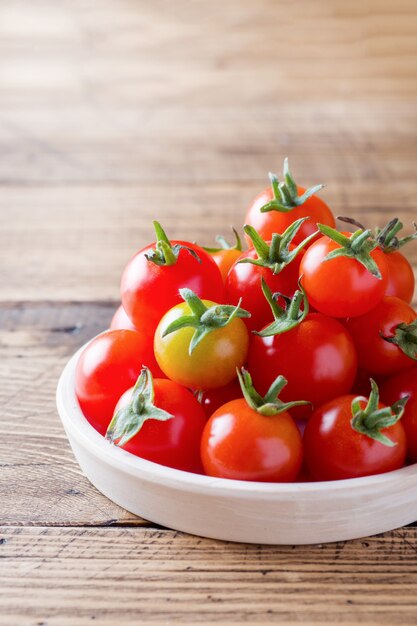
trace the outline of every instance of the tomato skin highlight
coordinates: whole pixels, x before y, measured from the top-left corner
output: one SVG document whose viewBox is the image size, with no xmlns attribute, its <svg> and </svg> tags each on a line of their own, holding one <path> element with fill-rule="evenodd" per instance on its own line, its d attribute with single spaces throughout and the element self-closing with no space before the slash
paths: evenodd
<svg viewBox="0 0 417 626">
<path fill-rule="evenodd" d="M 247 329 L 243 321 L 237 317 L 225 327 L 216 329 L 206 336 L 190 355 L 188 351 L 191 339 L 194 333 L 194 328 L 186 327 L 171 333 L 164 337 L 162 336 L 165 330 L 172 322 L 185 314 L 188 315 L 192 312 L 187 303 L 183 302 L 174 307 L 163 316 L 156 330 L 154 341 L 154 350 L 158 365 L 167 377 L 188 388 L 205 390 L 225 386 L 236 378 L 236 368 L 240 368 L 245 363 L 249 342 L 249 337 Z M 215 302 L 203 300 L 204 304 L 209 307 L 214 306 Z"/>
<path fill-rule="evenodd" d="M 241 307 L 250 312 L 252 316 L 244 320 L 249 330 L 259 330 L 269 322 L 273 320 L 271 309 L 262 292 L 261 282 L 262 276 L 272 292 L 280 292 L 287 296 L 292 297 L 297 289 L 300 263 L 305 250 L 301 250 L 297 257 L 292 261 L 278 274 L 274 274 L 270 268 L 258 266 L 250 263 L 235 263 L 229 272 L 226 283 L 226 300 L 232 304 L 237 305 L 241 297 L 242 300 Z M 252 247 L 240 255 L 238 261 L 246 258 L 257 259 L 258 255 Z M 290 245 L 290 250 L 294 249 L 295 245 Z"/>
<path fill-rule="evenodd" d="M 407 455 L 409 460 L 413 462 L 417 462 L 417 365 L 405 371 L 400 373 L 390 378 L 383 383 L 381 387 L 381 397 L 384 402 L 389 405 L 406 396 L 409 396 L 401 422 L 406 434 L 407 440 Z"/>
<path fill-rule="evenodd" d="M 386 296 L 374 309 L 362 316 L 348 319 L 345 324 L 352 337 L 357 349 L 359 366 L 371 374 L 387 376 L 392 375 L 413 366 L 416 362 L 406 355 L 400 347 L 385 340 L 383 336 L 394 337 L 396 327 L 401 323 L 411 324 L 417 317 L 417 313 L 405 302 L 396 297 Z"/>
<path fill-rule="evenodd" d="M 182 301 L 178 289 L 187 287 L 193 290 L 198 296 L 220 302 L 224 301 L 224 285 L 219 269 L 211 256 L 199 246 L 186 241 L 171 241 L 172 245 L 182 245 L 194 251 L 198 256 L 201 263 L 186 249 L 181 249 L 174 265 L 158 265 L 147 259 L 145 255 L 155 248 L 155 243 L 148 246 L 139 251 L 128 263 L 123 272 L 121 282 L 121 296 L 123 307 L 135 326 L 140 327 L 143 323 L 154 332 L 162 316 L 171 308 Z"/>
<path fill-rule="evenodd" d="M 295 207 L 288 212 L 271 211 L 262 213 L 260 209 L 266 204 L 273 200 L 274 195 L 271 187 L 265 189 L 257 195 L 249 207 L 245 219 L 245 223 L 254 227 L 263 239 L 270 240 L 274 233 L 282 233 L 295 221 L 304 217 L 309 217 L 310 219 L 303 223 L 293 241 L 296 246 L 307 237 L 317 231 L 317 223 L 321 223 L 333 227 L 335 226 L 335 219 L 330 209 L 324 201 L 316 195 L 309 198 L 305 203 L 298 207 Z M 299 195 L 303 194 L 306 189 L 297 186 Z M 251 243 L 250 238 L 246 236 L 249 246 Z"/>
<path fill-rule="evenodd" d="M 115 406 L 122 393 L 134 384 L 144 364 L 157 376 L 164 376 L 156 363 L 153 352 L 152 341 L 148 335 L 132 330 L 109 330 L 96 337 L 85 348 L 81 354 L 76 366 L 75 381 L 75 391 L 82 411 L 89 422 L 100 434 L 104 435 L 112 417 Z"/>
<path fill-rule="evenodd" d="M 338 395 L 349 393 L 355 379 L 357 368 L 357 360 L 355 347 L 349 333 L 339 321 L 325 316 L 319 313 L 309 313 L 299 325 L 290 330 L 279 335 L 268 337 L 252 335 L 248 357 L 248 364 L 255 387 L 262 394 L 266 393 L 269 386 L 280 373 L 289 381 L 280 396 L 284 402 L 292 400 L 308 400 L 316 408 Z M 290 412 L 300 418 L 310 417 L 312 409 L 306 405 Z"/>
<path fill-rule="evenodd" d="M 172 468 L 195 473 L 203 473 L 199 450 L 201 437 L 206 421 L 205 413 L 199 402 L 189 390 L 169 380 L 156 378 L 153 382 L 155 395 L 154 405 L 170 413 L 175 417 L 166 421 L 150 419 L 145 422 L 139 432 L 125 444 L 121 446 L 124 450 L 144 459 Z M 132 393 L 132 387 L 122 395 L 117 404 L 115 412 L 129 403 Z"/>
<path fill-rule="evenodd" d="M 318 311 L 331 317 L 343 318 L 363 315 L 376 306 L 381 300 L 385 293 L 388 277 L 388 267 L 385 254 L 377 248 L 371 252 L 371 256 L 377 264 L 382 275 L 382 279 L 375 278 L 358 260 L 344 256 L 325 261 L 327 255 L 341 246 L 325 235 L 311 245 L 306 251 L 301 261 L 300 268 L 300 275 L 311 306 Z M 347 237 L 353 233 L 343 232 Z"/>
<path fill-rule="evenodd" d="M 120 305 L 113 315 L 110 325 L 110 330 L 116 330 L 125 329 L 136 330 L 136 328 L 132 321 L 128 317 L 122 305 Z"/>
<path fill-rule="evenodd" d="M 286 411 L 273 416 L 263 416 L 249 407 L 244 399 L 238 399 L 223 405 L 209 419 L 204 429 L 201 441 L 201 456 L 205 473 L 210 476 L 240 480 L 270 482 L 288 482 L 295 481 L 302 465 L 302 442 L 300 433 L 292 417 Z"/>
<path fill-rule="evenodd" d="M 223 405 L 232 400 L 242 398 L 242 393 L 240 385 L 237 379 L 235 379 L 227 385 L 220 387 L 204 391 L 201 396 L 200 402 L 208 419 L 214 412 Z"/>
<path fill-rule="evenodd" d="M 411 265 L 404 255 L 399 251 L 385 253 L 386 260 L 388 265 L 388 278 L 385 293 L 386 296 L 395 296 L 403 300 L 408 303 L 411 303 L 414 294 L 415 284 L 415 279 L 413 269 Z"/>
<path fill-rule="evenodd" d="M 315 411 L 307 424 L 303 438 L 304 446 L 305 462 L 309 472 L 315 480 L 321 481 L 346 479 L 383 473 L 398 469 L 404 465 L 406 452 L 406 436 L 401 421 L 380 431 L 398 445 L 389 447 L 365 435 L 354 430 L 351 425 L 352 413 L 350 408 L 355 395 L 347 395 L 333 400 Z M 366 401 L 362 401 L 362 408 L 366 406 Z M 385 405 L 379 404 L 380 409 Z"/>
</svg>

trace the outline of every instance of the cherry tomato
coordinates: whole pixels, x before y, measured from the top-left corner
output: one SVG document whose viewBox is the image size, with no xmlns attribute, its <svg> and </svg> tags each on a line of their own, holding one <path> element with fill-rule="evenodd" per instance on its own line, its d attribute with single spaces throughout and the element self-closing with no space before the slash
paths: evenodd
<svg viewBox="0 0 417 626">
<path fill-rule="evenodd" d="M 303 440 L 306 465 L 309 471 L 315 480 L 335 480 L 352 478 L 377 474 L 394 470 L 403 466 L 406 452 L 406 439 L 404 429 L 400 421 L 388 427 L 380 429 L 380 434 L 388 438 L 395 445 L 387 445 L 365 434 L 354 429 L 352 425 L 352 403 L 355 399 L 355 395 L 348 395 L 334 399 L 315 411 L 307 424 Z M 358 402 L 363 411 L 366 406 L 366 400 L 362 398 Z M 379 410 L 385 406 L 380 403 L 376 403 Z"/>
<path fill-rule="evenodd" d="M 204 390 L 224 386 L 233 380 L 236 376 L 236 368 L 242 366 L 246 359 L 249 341 L 248 331 L 243 321 L 236 316 L 229 324 L 216 328 L 210 325 L 210 330 L 193 350 L 189 350 L 196 331 L 195 326 L 180 327 L 173 332 L 165 334 L 171 325 L 189 317 L 193 314 L 193 310 L 187 301 L 172 308 L 161 320 L 156 330 L 154 342 L 155 356 L 160 367 L 167 377 L 176 382 L 190 388 Z M 206 310 L 212 307 L 220 307 L 214 302 L 205 300 L 200 302 Z M 205 313 L 204 308 L 201 315 Z M 188 290 L 181 290 L 183 293 Z"/>
<path fill-rule="evenodd" d="M 402 398 L 409 396 L 401 422 L 404 428 L 407 439 L 407 455 L 410 461 L 417 462 L 417 366 L 414 367 L 398 374 L 388 379 L 381 387 L 381 396 L 384 402 L 388 404 L 392 404 Z"/>
<path fill-rule="evenodd" d="M 125 329 L 136 330 L 136 328 L 127 315 L 121 304 L 114 314 L 110 324 L 110 330 Z"/>
<path fill-rule="evenodd" d="M 393 251 L 385 255 L 386 260 L 388 267 L 388 278 L 385 293 L 388 296 L 395 296 L 403 300 L 408 303 L 411 303 L 414 294 L 415 284 L 415 279 L 413 269 L 411 265 L 404 255 L 398 251 Z"/>
<path fill-rule="evenodd" d="M 161 318 L 168 310 L 181 301 L 179 294 L 179 288 L 188 287 L 200 296 L 220 302 L 224 300 L 224 285 L 219 269 L 210 255 L 200 247 L 192 243 L 183 241 L 169 241 L 160 226 L 155 223 L 157 234 L 157 242 L 142 249 L 129 261 L 123 273 L 121 283 L 121 296 L 123 306 L 128 316 L 138 328 L 146 321 L 146 327 L 154 331 Z"/>
<path fill-rule="evenodd" d="M 327 255 L 343 247 L 325 235 L 315 242 L 308 248 L 301 261 L 300 268 L 300 276 L 302 276 L 302 284 L 307 294 L 310 304 L 317 310 L 332 317 L 350 317 L 362 315 L 370 310 L 380 302 L 386 290 L 388 271 L 386 256 L 380 249 L 374 249 L 370 254 L 364 253 L 367 259 L 375 262 L 376 268 L 381 273 L 381 278 L 377 278 L 361 263 L 357 259 L 346 256 L 340 256 L 326 260 Z M 338 233 L 348 239 L 352 238 L 352 232 Z"/>
<path fill-rule="evenodd" d="M 242 397 L 242 392 L 237 378 L 227 385 L 213 389 L 207 390 L 202 393 L 199 399 L 207 417 L 208 418 L 222 405 L 228 402 Z"/>
<path fill-rule="evenodd" d="M 398 330 L 400 324 L 411 325 L 417 318 L 417 314 L 406 302 L 395 297 L 385 297 L 377 306 L 364 315 L 347 320 L 346 327 L 350 333 L 357 349 L 359 366 L 370 373 L 388 376 L 399 372 L 412 366 L 417 358 L 417 329 L 410 328 L 409 332 Z M 397 341 L 396 336 L 399 342 L 410 355 L 414 354 L 414 359 L 407 355 L 400 346 L 384 338 Z"/>
<path fill-rule="evenodd" d="M 133 330 L 110 330 L 99 335 L 88 344 L 81 354 L 76 367 L 75 384 L 75 390 L 82 411 L 89 422 L 97 431 L 104 435 L 112 417 L 115 406 L 122 393 L 135 382 L 143 365 L 149 366 L 156 376 L 164 376 L 156 363 L 153 352 L 152 339 L 148 336 Z"/>
<path fill-rule="evenodd" d="M 248 356 L 248 365 L 253 377 L 255 387 L 263 394 L 278 374 L 282 374 L 289 382 L 281 394 L 284 401 L 291 399 L 299 400 L 303 399 L 312 403 L 313 407 L 317 407 L 335 397 L 349 392 L 355 379 L 357 364 L 356 352 L 352 339 L 342 324 L 319 313 L 310 313 L 297 326 L 281 334 L 263 337 L 258 335 L 252 336 Z M 311 413 L 311 407 L 304 407 L 296 412 L 297 417 L 308 417 Z"/>
<path fill-rule="evenodd" d="M 322 188 L 322 184 L 306 190 L 296 184 L 289 170 L 288 159 L 285 158 L 283 176 L 285 182 L 279 184 L 275 175 L 270 175 L 271 181 L 271 187 L 264 190 L 257 196 L 249 207 L 245 219 L 245 223 L 255 228 L 263 239 L 270 240 L 274 233 L 282 233 L 295 221 L 301 218 L 307 218 L 294 238 L 294 243 L 298 244 L 317 231 L 317 223 L 325 224 L 334 227 L 335 221 L 333 214 L 325 202 L 314 194 Z"/>
<path fill-rule="evenodd" d="M 189 472 L 203 473 L 199 450 L 201 437 L 206 420 L 204 411 L 200 404 L 193 394 L 187 389 L 170 380 L 158 379 L 153 379 L 154 394 L 153 404 L 159 409 L 165 411 L 174 417 L 162 421 L 158 419 L 147 419 L 139 431 L 128 441 L 120 446 L 129 452 L 144 459 L 169 467 Z M 115 414 L 131 402 L 133 387 L 123 394 L 116 406 Z"/>
<path fill-rule="evenodd" d="M 230 401 L 215 411 L 208 421 L 204 429 L 201 441 L 201 456 L 205 472 L 211 476 L 240 480 L 271 482 L 289 482 L 295 480 L 302 466 L 302 441 L 300 433 L 294 421 L 285 408 L 277 406 L 277 413 L 267 415 L 260 413 L 261 407 L 248 404 L 247 398 Z"/>
</svg>

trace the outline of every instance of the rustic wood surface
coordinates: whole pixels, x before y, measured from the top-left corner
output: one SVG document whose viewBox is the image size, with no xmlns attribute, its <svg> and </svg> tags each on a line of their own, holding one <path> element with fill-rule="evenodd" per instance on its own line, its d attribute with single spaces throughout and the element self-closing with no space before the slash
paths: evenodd
<svg viewBox="0 0 417 626">
<path fill-rule="evenodd" d="M 170 233 L 209 243 L 216 233 L 241 224 L 246 204 L 265 183 L 268 170 L 279 169 L 283 156 L 288 155 L 298 179 L 308 184 L 326 182 L 323 196 L 338 214 L 351 214 L 373 225 L 398 214 L 409 227 L 417 215 L 417 4 L 412 0 L 353 2 L 252 0 L 221 2 L 142 0 L 21 0 L 0 4 L 0 397 L 2 404 L 0 451 L 0 620 L 1 626 L 83 626 L 87 624 L 297 624 L 416 624 L 417 530 L 415 525 L 373 538 L 313 547 L 261 547 L 204 540 L 159 528 L 120 509 L 98 493 L 82 475 L 72 455 L 55 410 L 54 391 L 63 364 L 79 345 L 106 327 L 117 304 L 119 272 L 130 255 L 151 237 L 150 220 L 157 215 Z M 410 247 L 410 258 L 417 267 L 417 247 Z"/>
</svg>

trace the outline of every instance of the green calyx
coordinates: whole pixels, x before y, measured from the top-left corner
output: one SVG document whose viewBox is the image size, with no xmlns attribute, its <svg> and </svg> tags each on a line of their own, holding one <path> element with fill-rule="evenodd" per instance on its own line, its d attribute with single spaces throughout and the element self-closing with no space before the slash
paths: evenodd
<svg viewBox="0 0 417 626">
<path fill-rule="evenodd" d="M 191 290 L 187 288 L 179 289 L 180 295 L 190 308 L 192 314 L 185 314 L 172 322 L 164 331 L 163 337 L 183 328 L 190 327 L 195 329 L 189 347 L 190 356 L 194 350 L 208 334 L 229 324 L 236 318 L 248 318 L 251 316 L 249 312 L 241 308 L 240 309 L 241 299 L 236 306 L 216 304 L 208 308 L 201 299 Z"/>
<path fill-rule="evenodd" d="M 242 367 L 240 371 L 237 368 L 237 374 L 244 398 L 251 409 L 264 416 L 273 416 L 295 407 L 310 404 L 308 401 L 296 401 L 285 403 L 279 399 L 279 395 L 288 381 L 281 375 L 277 377 L 268 390 L 265 396 L 261 396 L 254 387 L 249 372 Z"/>
<path fill-rule="evenodd" d="M 250 263 L 262 267 L 267 267 L 275 274 L 279 273 L 290 263 L 294 260 L 299 253 L 318 233 L 314 233 L 305 239 L 297 246 L 291 249 L 291 245 L 294 238 L 303 223 L 310 218 L 306 217 L 295 221 L 281 234 L 273 233 L 270 246 L 251 225 L 244 225 L 245 232 L 251 240 L 258 256 L 258 259 L 246 258 L 240 259 L 237 263 Z"/>
<path fill-rule="evenodd" d="M 374 259 L 372 258 L 371 253 L 378 245 L 370 230 L 358 229 L 349 237 L 329 226 L 318 223 L 318 228 L 321 233 L 337 243 L 341 247 L 332 251 L 325 257 L 324 261 L 328 261 L 343 256 L 357 260 L 360 263 L 377 279 L 381 280 L 382 276 L 378 266 Z"/>
<path fill-rule="evenodd" d="M 124 445 L 140 431 L 144 423 L 150 419 L 165 421 L 174 417 L 173 415 L 159 408 L 154 405 L 154 391 L 153 378 L 149 369 L 144 367 L 141 372 L 135 385 L 132 394 L 130 402 L 116 413 L 110 423 L 106 433 L 106 439 L 120 446 Z"/>
<path fill-rule="evenodd" d="M 366 399 L 360 396 L 356 397 L 352 402 L 352 416 L 351 425 L 354 430 L 375 440 L 391 448 L 397 444 L 380 431 L 391 426 L 398 422 L 401 418 L 404 412 L 405 406 L 410 396 L 402 398 L 389 407 L 379 408 L 379 390 L 377 385 L 373 379 L 371 379 L 371 391 L 367 405 L 363 410 L 360 403 Z"/>
<path fill-rule="evenodd" d="M 417 224 L 413 221 L 413 225 L 416 232 L 411 235 L 403 237 L 398 237 L 398 233 L 403 229 L 403 223 L 397 218 L 393 218 L 386 226 L 381 229 L 376 227 L 374 237 L 377 243 L 377 247 L 386 253 L 390 253 L 398 250 L 411 241 L 417 239 Z M 345 223 L 355 226 L 365 231 L 365 227 L 358 221 L 349 217 L 340 217 L 336 218 Z"/>
<path fill-rule="evenodd" d="M 233 245 L 229 244 L 227 240 L 221 235 L 216 235 L 216 240 L 219 245 L 218 247 L 203 247 L 204 250 L 210 253 L 214 253 L 219 252 L 223 250 L 233 250 L 242 251 L 242 242 L 240 237 L 238 233 L 235 228 L 231 228 L 234 234 L 235 240 L 235 244 Z"/>
<path fill-rule="evenodd" d="M 407 236 L 401 238 L 397 236 L 404 226 L 398 218 L 394 218 L 382 229 L 376 229 L 376 238 L 378 245 L 384 252 L 388 253 L 396 251 L 411 241 L 417 239 L 417 225 L 414 221 L 413 225 L 416 232 L 411 235 Z"/>
<path fill-rule="evenodd" d="M 405 355 L 414 360 L 417 361 L 417 319 L 410 324 L 401 323 L 395 328 L 394 337 L 387 337 L 381 334 L 381 337 L 388 342 L 397 345 Z"/>
<path fill-rule="evenodd" d="M 153 221 L 153 224 L 156 236 L 156 241 L 155 248 L 149 251 L 145 256 L 148 261 L 160 266 L 171 266 L 176 264 L 178 259 L 179 254 L 182 249 L 186 250 L 201 264 L 201 260 L 197 253 L 192 248 L 179 244 L 172 245 L 161 225 L 157 221 Z"/>
<path fill-rule="evenodd" d="M 285 158 L 284 162 L 283 171 L 284 182 L 279 182 L 277 176 L 271 173 L 269 175 L 272 187 L 274 198 L 260 209 L 263 212 L 275 211 L 288 212 L 294 208 L 302 205 L 312 196 L 325 186 L 321 184 L 316 185 L 306 190 L 302 195 L 298 195 L 298 189 L 293 177 L 289 169 L 288 158 Z"/>
<path fill-rule="evenodd" d="M 309 303 L 306 295 L 300 284 L 300 289 L 295 292 L 292 299 L 280 293 L 272 293 L 262 276 L 261 284 L 263 293 L 270 306 L 274 317 L 274 321 L 259 332 L 253 331 L 256 335 L 263 337 L 274 336 L 286 332 L 299 325 L 305 318 L 309 311 Z M 283 299 L 285 303 L 285 307 L 279 306 L 278 299 Z"/>
</svg>

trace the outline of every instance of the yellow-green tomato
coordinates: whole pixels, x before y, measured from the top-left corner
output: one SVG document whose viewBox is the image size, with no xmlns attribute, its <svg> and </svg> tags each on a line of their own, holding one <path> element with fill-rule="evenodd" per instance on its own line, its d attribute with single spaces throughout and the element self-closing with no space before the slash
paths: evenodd
<svg viewBox="0 0 417 626">
<path fill-rule="evenodd" d="M 189 355 L 190 343 L 196 329 L 192 327 L 181 328 L 163 337 L 164 332 L 173 321 L 179 318 L 192 313 L 188 304 L 184 302 L 173 307 L 162 317 L 156 331 L 154 341 L 154 350 L 157 361 L 161 369 L 168 378 L 186 387 L 203 390 L 216 388 L 226 385 L 236 377 L 236 368 L 242 367 L 246 360 L 249 341 L 249 336 L 245 323 L 239 318 L 235 318 L 225 326 L 212 331 L 203 338 Z M 216 306 L 214 302 L 203 300 L 204 304 L 208 307 Z"/>
</svg>

